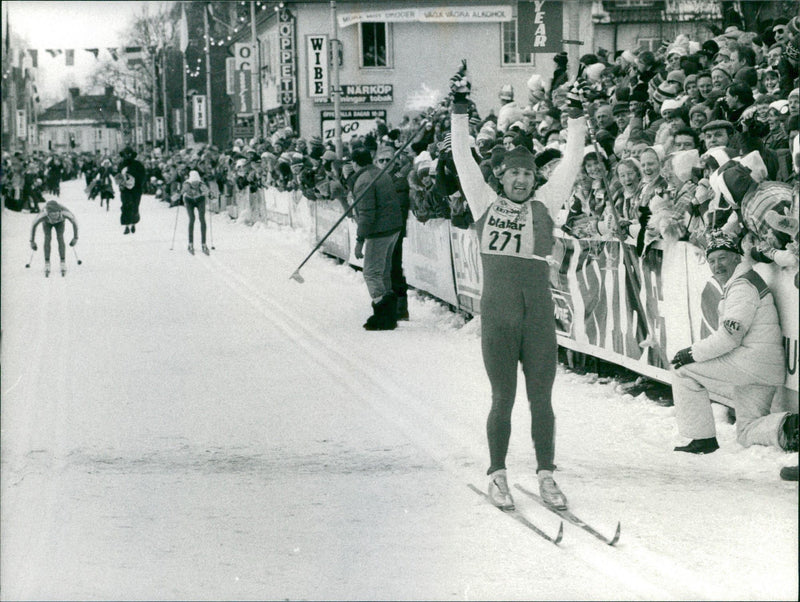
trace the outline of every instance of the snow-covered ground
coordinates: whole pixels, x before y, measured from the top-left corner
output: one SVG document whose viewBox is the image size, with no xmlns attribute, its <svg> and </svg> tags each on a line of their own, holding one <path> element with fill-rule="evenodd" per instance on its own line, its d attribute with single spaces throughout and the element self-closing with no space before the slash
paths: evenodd
<svg viewBox="0 0 800 602">
<path fill-rule="evenodd" d="M 63 184 L 61 201 L 75 212 L 80 223 L 79 265 L 68 247 L 68 275 L 44 278 L 41 249 L 27 270 L 30 215 L 2 211 L 2 499 L 0 594 L 4 600 L 42 599 L 391 599 L 796 600 L 798 596 L 798 492 L 796 484 L 779 481 L 778 470 L 799 458 L 772 448 L 738 446 L 733 425 L 719 423 L 720 451 L 700 457 L 672 452 L 677 436 L 673 408 L 621 393 L 617 384 L 559 369 L 554 396 L 557 425 L 557 479 L 576 513 L 610 536 L 619 519 L 623 537 L 613 549 L 566 522 L 562 544 L 555 546 L 494 509 L 467 487 L 468 482 L 484 488 L 487 463 L 485 425 L 490 390 L 480 357 L 479 319 L 468 322 L 427 297 L 411 295 L 411 320 L 392 332 L 366 332 L 361 327 L 370 309 L 362 274 L 318 254 L 303 269 L 304 285 L 288 278 L 312 246 L 306 235 L 272 225 L 247 226 L 214 215 L 212 256 L 186 253 L 186 214 L 146 196 L 137 233 L 123 237 L 117 200 L 109 213 L 85 199 L 80 181 Z M 509 457 L 510 480 L 536 489 L 534 456 L 527 432 L 530 419 L 520 385 Z M 547 533 L 556 534 L 560 519 L 517 492 L 517 506 Z M 170 248 L 177 211 L 179 222 L 174 251 Z"/>
</svg>

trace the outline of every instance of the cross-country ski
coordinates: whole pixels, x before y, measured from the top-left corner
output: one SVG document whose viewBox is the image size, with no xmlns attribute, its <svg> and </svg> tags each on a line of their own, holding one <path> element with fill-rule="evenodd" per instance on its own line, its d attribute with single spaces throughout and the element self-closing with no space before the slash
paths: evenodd
<svg viewBox="0 0 800 602">
<path fill-rule="evenodd" d="M 549 535 L 537 526 L 518 509 L 504 509 L 496 506 L 487 494 L 472 484 L 468 484 L 468 487 L 477 494 L 489 504 L 495 507 L 502 512 L 546 540 L 558 545 L 561 541 L 563 536 L 563 522 L 559 523 L 558 533 L 554 536 Z"/>
</svg>

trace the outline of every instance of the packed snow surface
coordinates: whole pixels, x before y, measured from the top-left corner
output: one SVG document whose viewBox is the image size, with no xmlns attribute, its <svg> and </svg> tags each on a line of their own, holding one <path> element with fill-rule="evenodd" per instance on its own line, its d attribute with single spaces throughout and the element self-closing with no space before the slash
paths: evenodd
<svg viewBox="0 0 800 602">
<path fill-rule="evenodd" d="M 485 487 L 488 456 L 484 427 L 491 393 L 481 360 L 479 319 L 468 321 L 429 297 L 411 293 L 410 320 L 391 332 L 366 332 L 362 327 L 371 305 L 360 273 L 318 253 L 303 268 L 304 285 L 288 278 L 313 246 L 307 234 L 272 225 L 237 223 L 224 214 L 213 215 L 211 257 L 186 252 L 186 213 L 145 196 L 136 234 L 123 236 L 117 199 L 109 213 L 84 197 L 82 181 L 64 183 L 60 199 L 80 220 L 79 258 L 67 247 L 68 275 L 43 278 L 42 235 L 30 269 L 29 233 L 33 215 L 2 211 L 2 543 L 0 594 L 6 600 L 428 599 L 443 600 L 798 600 L 798 499 L 796 483 L 781 482 L 777 472 L 799 458 L 771 447 L 742 448 L 720 412 L 720 451 L 701 457 L 671 451 L 678 441 L 673 408 L 623 393 L 616 381 L 559 369 L 553 396 L 557 422 L 556 478 L 576 513 L 609 537 L 620 520 L 623 537 L 613 549 L 567 522 L 558 547 L 491 507 L 466 485 Z M 510 481 L 537 490 L 528 414 L 521 380 L 508 461 Z M 547 534 L 556 534 L 560 519 L 514 489 L 518 508 Z"/>
</svg>

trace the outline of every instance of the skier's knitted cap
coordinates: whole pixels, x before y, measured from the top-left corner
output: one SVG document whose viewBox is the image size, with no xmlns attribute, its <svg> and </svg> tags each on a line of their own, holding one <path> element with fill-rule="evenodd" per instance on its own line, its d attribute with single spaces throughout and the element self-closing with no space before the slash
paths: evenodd
<svg viewBox="0 0 800 602">
<path fill-rule="evenodd" d="M 726 250 L 741 255 L 741 251 L 735 240 L 728 234 L 721 230 L 712 230 L 707 236 L 707 244 L 705 252 L 707 258 L 713 251 Z"/>
<path fill-rule="evenodd" d="M 528 149 L 523 146 L 517 146 L 505 153 L 502 164 L 503 171 L 513 168 L 521 168 L 533 170 L 535 169 L 535 160 L 533 155 Z"/>
<path fill-rule="evenodd" d="M 193 183 L 200 182 L 201 180 L 199 173 L 195 170 L 191 170 L 189 173 L 188 181 Z"/>
<path fill-rule="evenodd" d="M 56 201 L 50 200 L 45 205 L 45 209 L 46 213 L 53 213 L 61 211 L 61 206 Z"/>
</svg>

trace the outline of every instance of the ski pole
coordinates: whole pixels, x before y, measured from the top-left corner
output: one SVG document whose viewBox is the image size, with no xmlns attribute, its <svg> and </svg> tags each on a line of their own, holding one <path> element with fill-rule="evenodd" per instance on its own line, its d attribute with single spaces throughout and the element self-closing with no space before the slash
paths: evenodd
<svg viewBox="0 0 800 602">
<path fill-rule="evenodd" d="M 328 231 L 317 243 L 314 247 L 291 275 L 290 278 L 300 283 L 305 282 L 299 271 L 321 246 L 339 225 L 349 214 L 353 209 L 364 197 L 374 184 L 394 163 L 400 155 L 412 142 L 417 136 L 427 125 L 426 120 L 423 120 L 421 125 L 396 152 L 390 160 L 375 176 L 368 186 L 364 188 L 360 195 L 346 208 L 344 212 Z"/>
<path fill-rule="evenodd" d="M 180 205 L 176 205 L 176 213 L 174 225 L 172 241 L 171 245 L 170 250 L 174 249 L 175 240 L 177 228 L 179 209 L 180 211 Z"/>
<path fill-rule="evenodd" d="M 82 265 L 82 260 L 80 260 L 77 254 L 75 247 L 71 247 L 75 256 L 78 265 Z"/>
<path fill-rule="evenodd" d="M 32 250 L 31 253 L 28 263 L 26 263 L 25 268 L 30 268 L 31 263 L 35 253 L 36 252 Z"/>
<path fill-rule="evenodd" d="M 614 230 L 620 244 L 623 263 L 630 281 L 634 289 L 632 296 L 637 306 L 636 310 L 642 318 L 647 329 L 647 339 L 652 339 L 651 345 L 655 348 L 665 367 L 670 365 L 660 344 L 654 338 L 654 330 L 646 309 L 639 297 L 639 292 L 642 288 L 643 279 L 636 270 L 636 261 L 631 256 L 632 251 L 624 241 L 618 213 L 614 204 L 614 200 L 605 167 L 601 162 L 602 179 L 606 192 L 607 198 L 606 205 L 611 213 L 614 224 Z M 603 156 L 596 138 L 594 121 L 588 110 L 588 106 L 583 90 L 579 87 L 578 92 L 587 117 L 587 129 L 594 149 L 599 159 Z M 650 301 L 650 295 L 649 288 L 645 287 L 645 293 Z"/>
</svg>

